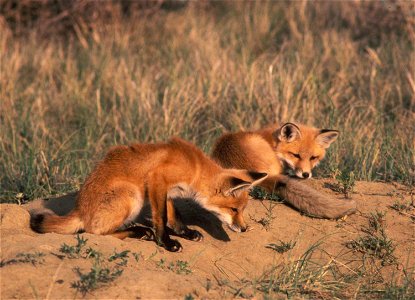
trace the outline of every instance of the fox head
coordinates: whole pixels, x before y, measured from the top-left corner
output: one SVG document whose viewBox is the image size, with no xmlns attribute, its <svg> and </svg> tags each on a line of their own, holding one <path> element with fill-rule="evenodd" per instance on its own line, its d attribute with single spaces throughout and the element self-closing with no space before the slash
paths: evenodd
<svg viewBox="0 0 415 300">
<path fill-rule="evenodd" d="M 245 232 L 247 229 L 243 214 L 248 202 L 248 194 L 246 191 L 266 178 L 268 174 L 264 173 L 253 172 L 245 170 L 225 169 L 218 177 L 210 196 L 206 203 L 204 203 L 205 208 L 215 213 L 222 222 L 228 225 L 230 229 L 236 232 Z"/>
<path fill-rule="evenodd" d="M 312 169 L 324 158 L 326 151 L 329 147 L 337 138 L 340 131 L 328 129 L 318 129 L 301 125 L 297 125 L 292 123 L 286 123 L 279 128 L 273 133 L 273 137 L 276 141 L 276 152 L 277 156 L 287 170 L 293 171 L 296 176 L 300 178 L 311 178 L 312 174 Z"/>
</svg>

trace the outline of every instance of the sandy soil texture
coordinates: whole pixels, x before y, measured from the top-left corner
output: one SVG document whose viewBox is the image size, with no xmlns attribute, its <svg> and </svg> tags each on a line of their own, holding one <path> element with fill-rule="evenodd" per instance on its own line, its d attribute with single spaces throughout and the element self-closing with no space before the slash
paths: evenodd
<svg viewBox="0 0 415 300">
<path fill-rule="evenodd" d="M 245 233 L 235 233 L 222 226 L 216 218 L 193 204 L 190 200 L 183 200 L 177 204 L 187 224 L 203 233 L 204 241 L 195 242 L 179 239 L 183 247 L 182 253 L 170 253 L 158 247 L 154 242 L 131 239 L 119 240 L 113 237 L 81 234 L 86 243 L 76 246 L 78 242 L 75 235 L 37 234 L 29 228 L 30 215 L 28 209 L 50 209 L 59 214 L 66 214 L 74 204 L 74 194 L 47 200 L 36 200 L 25 206 L 1 204 L 1 299 L 20 298 L 40 298 L 44 299 L 71 298 L 120 298 L 124 299 L 157 298 L 230 298 L 235 297 L 262 298 L 261 291 L 267 288 L 262 285 L 272 282 L 280 287 L 280 291 L 274 290 L 276 298 L 285 298 L 290 291 L 294 292 L 293 284 L 289 280 L 289 266 L 309 277 L 315 276 L 312 281 L 302 280 L 299 297 L 315 298 L 329 298 L 332 292 L 351 298 L 362 293 L 368 284 L 359 272 L 369 272 L 377 282 L 372 282 L 373 286 L 379 285 L 383 290 L 389 281 L 400 284 L 409 279 L 414 280 L 415 221 L 413 208 L 397 210 L 391 208 L 395 203 L 407 204 L 414 200 L 409 187 L 389 183 L 357 182 L 352 197 L 358 202 L 358 212 L 341 220 L 330 220 L 314 219 L 303 215 L 288 206 L 269 201 L 251 200 L 244 216 L 253 229 Z M 347 243 L 366 235 L 370 226 L 380 226 L 395 248 L 390 258 L 385 252 L 382 259 L 372 257 L 369 252 L 365 253 Z M 309 180 L 310 185 L 343 201 L 347 201 L 342 194 L 330 190 L 331 180 Z M 279 244 L 281 240 L 295 246 L 282 254 L 266 246 L 270 244 Z M 340 290 L 333 291 L 332 281 L 344 282 Z M 369 224 L 378 211 L 382 216 L 377 219 L 379 224 Z M 299 268 L 297 262 L 302 259 L 308 262 L 308 267 Z M 278 278 L 288 278 L 285 282 L 270 279 L 275 273 Z"/>
</svg>

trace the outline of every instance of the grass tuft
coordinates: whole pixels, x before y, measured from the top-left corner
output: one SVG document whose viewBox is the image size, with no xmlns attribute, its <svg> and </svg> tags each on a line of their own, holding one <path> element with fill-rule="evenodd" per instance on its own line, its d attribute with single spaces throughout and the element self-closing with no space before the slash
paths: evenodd
<svg viewBox="0 0 415 300">
<path fill-rule="evenodd" d="M 35 265 L 40 263 L 40 264 L 44 262 L 44 258 L 45 254 L 41 252 L 36 252 L 34 253 L 18 253 L 15 258 L 8 260 L 2 260 L 0 263 L 0 267 L 3 267 L 9 265 L 23 263 L 30 263 L 35 266 Z"/>
<path fill-rule="evenodd" d="M 243 280 L 236 286 L 226 281 L 220 281 L 219 285 L 225 285 L 231 288 L 235 297 L 250 298 L 254 298 L 257 293 L 261 293 L 265 299 L 284 296 L 290 298 L 301 295 L 311 298 L 329 298 L 334 296 L 339 297 L 346 295 L 341 291 L 348 286 L 341 274 L 338 274 L 338 266 L 335 261 L 331 260 L 324 262 L 313 258 L 314 253 L 319 250 L 321 242 L 317 242 L 311 246 L 297 259 L 289 263 L 273 266 L 272 268 L 253 280 Z"/>
<path fill-rule="evenodd" d="M 396 201 L 391 205 L 388 207 L 390 208 L 397 211 L 398 212 L 407 212 L 413 210 L 415 207 L 413 203 L 411 202 L 403 203 L 405 202 Z"/>
<path fill-rule="evenodd" d="M 79 291 L 84 295 L 89 292 L 98 288 L 113 281 L 123 274 L 123 270 L 118 267 L 111 268 L 104 265 L 102 258 L 96 257 L 92 267 L 89 272 L 84 273 L 78 268 L 74 269 L 80 279 L 71 284 L 71 287 Z"/>
<path fill-rule="evenodd" d="M 266 249 L 267 248 L 271 249 L 279 253 L 284 253 L 294 248 L 296 244 L 296 242 L 294 241 L 285 242 L 280 240 L 279 243 L 280 244 L 273 243 L 266 245 Z"/>
<path fill-rule="evenodd" d="M 128 261 L 128 254 L 131 252 L 128 250 L 124 250 L 124 251 L 117 253 L 119 252 L 114 252 L 108 259 L 109 262 L 113 261 L 117 261 L 116 264 L 120 266 L 126 266 L 126 265 Z M 119 263 L 118 260 L 121 260 Z"/>
<path fill-rule="evenodd" d="M 355 176 L 353 171 L 348 172 L 336 170 L 333 172 L 337 182 L 335 183 L 326 183 L 325 186 L 336 192 L 341 193 L 345 196 L 345 198 L 349 199 L 351 198 L 351 194 L 353 193 L 356 181 Z"/>
<path fill-rule="evenodd" d="M 352 241 L 349 241 L 345 244 L 347 248 L 363 253 L 365 255 L 371 256 L 380 260 L 383 267 L 384 266 L 398 263 L 394 253 L 396 246 L 392 240 L 388 237 L 385 231 L 384 225 L 384 219 L 385 213 L 380 212 L 370 213 L 370 215 L 368 218 L 368 226 L 361 229 L 365 234 Z"/>
<path fill-rule="evenodd" d="M 279 202 L 277 203 L 273 201 L 262 201 L 261 199 L 261 204 L 265 209 L 266 211 L 265 216 L 258 219 L 253 216 L 249 215 L 250 219 L 259 224 L 263 226 L 267 231 L 271 229 L 272 225 L 272 221 L 276 218 L 273 214 L 273 210 Z M 268 205 L 265 204 L 267 203 Z"/>
<path fill-rule="evenodd" d="M 269 200 L 279 202 L 283 202 L 283 200 L 280 196 L 275 193 L 269 193 L 262 188 L 258 186 L 256 186 L 252 188 L 249 194 L 252 198 L 260 200 Z"/>
<path fill-rule="evenodd" d="M 177 274 L 182 274 L 186 275 L 192 273 L 192 271 L 188 262 L 186 261 L 178 260 L 175 262 L 170 262 L 167 266 L 165 259 L 162 258 L 156 263 L 157 267 L 158 267 L 162 269 L 166 269 L 171 271 Z"/>
<path fill-rule="evenodd" d="M 272 266 L 258 277 L 233 281 L 226 278 L 217 280 L 219 286 L 225 289 L 227 294 L 237 298 L 243 298 L 250 299 L 254 298 L 273 299 L 285 298 L 304 299 L 347 299 L 351 298 L 364 299 L 412 299 L 415 291 L 415 284 L 413 280 L 414 271 L 413 266 L 402 267 L 402 272 L 397 276 L 393 274 L 387 282 L 383 279 L 382 272 L 396 272 L 396 266 L 381 265 L 379 268 L 374 261 L 375 256 L 369 255 L 360 258 L 349 251 L 341 251 L 334 256 L 322 248 L 323 241 L 321 240 L 312 245 L 298 258 Z"/>
<path fill-rule="evenodd" d="M 123 269 L 121 268 L 127 266 L 130 251 L 126 250 L 119 252 L 116 251 L 108 257 L 106 259 L 102 253 L 90 247 L 85 249 L 88 240 L 78 234 L 75 238 L 77 242 L 73 247 L 64 243 L 61 247 L 59 251 L 64 254 L 60 258 L 66 257 L 72 259 L 78 258 L 83 259 L 93 259 L 92 268 L 87 272 L 82 272 L 78 266 L 74 268 L 75 273 L 79 276 L 79 279 L 71 283 L 71 287 L 82 293 L 83 296 L 92 291 L 113 281 L 123 274 Z"/>
<path fill-rule="evenodd" d="M 88 239 L 84 239 L 84 237 L 77 234 L 76 236 L 77 244 L 73 246 L 68 245 L 65 243 L 60 247 L 59 251 L 64 254 L 69 258 L 79 258 L 82 253 L 83 248 L 86 246 L 87 240 Z M 93 257 L 98 255 L 98 252 L 97 252 L 91 248 L 90 248 L 88 249 L 87 250 L 87 256 L 93 256 Z"/>
</svg>

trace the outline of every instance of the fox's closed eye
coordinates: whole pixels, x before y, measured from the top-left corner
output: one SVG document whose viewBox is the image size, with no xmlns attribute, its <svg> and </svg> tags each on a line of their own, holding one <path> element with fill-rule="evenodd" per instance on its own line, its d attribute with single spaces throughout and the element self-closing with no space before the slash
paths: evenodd
<svg viewBox="0 0 415 300">
<path fill-rule="evenodd" d="M 317 156 L 312 156 L 311 155 L 310 160 L 314 160 L 318 158 Z"/>
<path fill-rule="evenodd" d="M 298 154 L 290 152 L 290 154 L 299 159 L 301 159 L 301 156 Z"/>
<path fill-rule="evenodd" d="M 231 209 L 233 212 L 237 212 L 238 211 L 237 208 L 231 207 Z"/>
</svg>

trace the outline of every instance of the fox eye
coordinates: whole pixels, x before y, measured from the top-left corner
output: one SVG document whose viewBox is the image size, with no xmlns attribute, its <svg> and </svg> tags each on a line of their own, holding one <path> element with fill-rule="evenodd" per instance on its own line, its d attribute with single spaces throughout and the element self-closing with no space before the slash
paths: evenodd
<svg viewBox="0 0 415 300">
<path fill-rule="evenodd" d="M 314 160 L 317 159 L 317 156 L 312 156 L 311 155 L 310 160 Z"/>
<path fill-rule="evenodd" d="M 238 211 L 237 208 L 231 207 L 231 209 L 233 212 L 237 212 Z"/>
<path fill-rule="evenodd" d="M 291 153 L 290 154 L 299 159 L 301 159 L 301 158 L 299 154 Z"/>
</svg>

